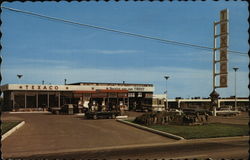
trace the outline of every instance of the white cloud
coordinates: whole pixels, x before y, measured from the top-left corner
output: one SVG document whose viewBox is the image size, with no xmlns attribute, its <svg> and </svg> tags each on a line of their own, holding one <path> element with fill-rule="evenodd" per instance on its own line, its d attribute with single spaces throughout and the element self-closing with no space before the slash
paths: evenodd
<svg viewBox="0 0 250 160">
<path fill-rule="evenodd" d="M 22 67 L 14 69 L 7 69 L 3 70 L 3 83 L 17 83 L 18 81 L 16 77 L 16 73 L 21 73 L 24 75 L 22 79 L 22 83 L 41 83 L 44 79 L 46 83 L 63 84 L 64 78 L 67 78 L 69 83 L 80 82 L 78 81 L 103 82 L 120 82 L 124 81 L 128 83 L 151 83 L 155 85 L 155 93 L 162 93 L 165 89 L 166 80 L 164 79 L 164 75 L 169 75 L 168 86 L 170 97 L 176 97 L 180 96 L 182 97 L 195 96 L 208 97 L 212 89 L 212 71 L 192 68 L 161 67 L 157 67 L 134 69 L 112 69 L 80 68 L 74 69 L 76 68 L 64 67 L 50 68 L 45 65 L 43 69 L 39 68 L 26 68 Z M 247 87 L 248 83 L 248 72 L 239 71 L 238 74 L 238 96 L 248 96 L 249 92 Z M 229 96 L 233 95 L 234 83 L 234 76 L 233 72 L 229 72 L 229 88 L 217 89 L 222 97 Z"/>
<path fill-rule="evenodd" d="M 51 64 L 60 65 L 64 65 L 69 63 L 70 62 L 65 60 L 61 60 L 45 59 L 41 59 L 25 58 L 19 58 L 18 61 L 22 63 L 29 63 L 34 64 L 35 62 L 35 64 L 39 63 L 46 64 L 44 63 L 49 64 L 47 63 Z"/>
<path fill-rule="evenodd" d="M 119 50 L 108 50 L 92 49 L 55 49 L 57 50 L 53 50 L 49 51 L 52 53 L 67 54 L 80 54 L 80 53 L 84 54 L 88 53 L 103 54 L 110 54 L 108 55 L 113 54 L 111 55 L 116 54 L 133 54 L 142 53 L 145 51 L 137 50 L 121 50 L 123 49 Z"/>
<path fill-rule="evenodd" d="M 105 54 L 130 54 L 141 53 L 144 51 L 134 50 L 90 50 L 96 53 Z"/>
</svg>

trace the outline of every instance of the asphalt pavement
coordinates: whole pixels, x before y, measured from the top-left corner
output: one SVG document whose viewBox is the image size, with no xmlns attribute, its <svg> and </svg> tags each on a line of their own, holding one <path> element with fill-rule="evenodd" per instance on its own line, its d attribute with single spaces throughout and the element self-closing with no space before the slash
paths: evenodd
<svg viewBox="0 0 250 160">
<path fill-rule="evenodd" d="M 10 119 L 22 119 L 26 122 L 24 126 L 2 141 L 2 152 L 4 158 L 17 157 L 23 157 L 41 154 L 46 154 L 61 153 L 81 151 L 93 149 L 122 147 L 126 147 L 140 145 L 146 145 L 151 144 L 176 142 L 176 140 L 164 137 L 117 122 L 113 119 L 93 120 L 87 120 L 82 117 L 74 115 L 59 115 L 31 113 L 23 114 L 10 114 L 4 113 L 1 118 L 5 120 Z"/>
<path fill-rule="evenodd" d="M 163 160 L 172 159 L 172 160 L 177 159 L 213 159 L 242 159 L 240 160 L 248 159 L 248 147 L 249 149 L 248 138 L 250 137 L 236 137 L 232 138 L 218 138 L 210 139 L 190 140 L 183 140 L 176 143 L 160 144 L 139 146 L 135 146 L 131 147 L 98 149 L 94 150 L 75 152 L 68 152 L 53 154 L 38 155 L 31 157 L 21 157 L 19 158 L 35 159 L 33 158 L 41 159 L 39 158 L 54 159 L 58 158 L 61 159 L 107 159 L 111 160 L 126 159 L 159 159 Z"/>
<path fill-rule="evenodd" d="M 192 159 L 196 158 L 207 159 L 205 158 L 220 159 L 224 158 L 233 159 L 248 159 L 249 143 L 249 136 L 239 137 L 211 138 L 207 139 L 182 140 L 178 141 L 164 137 L 117 122 L 114 120 L 107 119 L 101 120 L 86 120 L 79 116 L 73 115 L 31 114 L 33 113 L 21 114 L 8 114 L 4 113 L 1 118 L 4 120 L 25 120 L 25 125 L 2 142 L 2 152 L 4 158 L 15 158 L 38 159 L 42 158 L 51 159 L 117 159 L 187 159 L 185 158 Z M 226 120 L 227 118 L 222 118 Z"/>
</svg>

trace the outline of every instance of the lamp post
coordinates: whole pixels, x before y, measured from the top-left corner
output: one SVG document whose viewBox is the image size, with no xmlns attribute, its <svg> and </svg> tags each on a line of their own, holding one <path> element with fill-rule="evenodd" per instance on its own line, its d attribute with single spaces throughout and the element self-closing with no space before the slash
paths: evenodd
<svg viewBox="0 0 250 160">
<path fill-rule="evenodd" d="M 233 69 L 235 72 L 235 89 L 234 87 L 235 93 L 235 110 L 237 110 L 237 105 L 236 92 L 236 73 L 239 68 L 235 67 Z"/>
<path fill-rule="evenodd" d="M 168 97 L 167 88 L 167 80 L 171 77 L 168 76 L 164 76 L 164 77 L 166 80 L 166 92 L 165 90 L 166 96 L 166 109 L 165 107 L 166 111 L 168 108 L 168 104 L 167 95 Z"/>
<path fill-rule="evenodd" d="M 20 79 L 21 79 L 23 75 L 19 74 L 17 74 L 18 80 L 19 78 L 19 82 L 20 84 Z"/>
</svg>

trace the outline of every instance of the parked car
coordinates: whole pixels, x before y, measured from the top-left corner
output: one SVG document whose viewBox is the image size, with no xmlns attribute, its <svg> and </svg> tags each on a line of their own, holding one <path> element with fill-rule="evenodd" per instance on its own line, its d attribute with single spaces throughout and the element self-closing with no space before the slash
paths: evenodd
<svg viewBox="0 0 250 160">
<path fill-rule="evenodd" d="M 96 112 L 88 111 L 85 113 L 85 117 L 88 119 L 108 119 L 106 118 L 113 119 L 117 117 L 115 116 L 120 116 L 120 112 L 116 111 L 98 111 Z"/>
</svg>

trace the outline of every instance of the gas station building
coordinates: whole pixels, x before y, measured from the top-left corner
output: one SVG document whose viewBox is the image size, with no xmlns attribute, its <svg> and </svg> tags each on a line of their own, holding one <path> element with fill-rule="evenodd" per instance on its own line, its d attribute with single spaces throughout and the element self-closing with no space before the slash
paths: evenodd
<svg viewBox="0 0 250 160">
<path fill-rule="evenodd" d="M 66 104 L 82 105 L 86 102 L 93 103 L 93 102 L 99 105 L 104 105 L 108 107 L 116 106 L 121 105 L 127 106 L 126 110 L 131 109 L 137 109 L 141 107 L 148 107 L 152 106 L 152 100 L 154 88 L 153 84 L 139 84 L 117 83 L 104 83 L 82 82 L 78 82 L 80 83 L 75 83 L 63 85 L 51 85 L 29 84 L 7 84 L 0 87 L 3 93 L 4 103 L 2 110 L 5 111 L 26 111 L 47 110 L 52 107 L 60 107 Z"/>
</svg>

